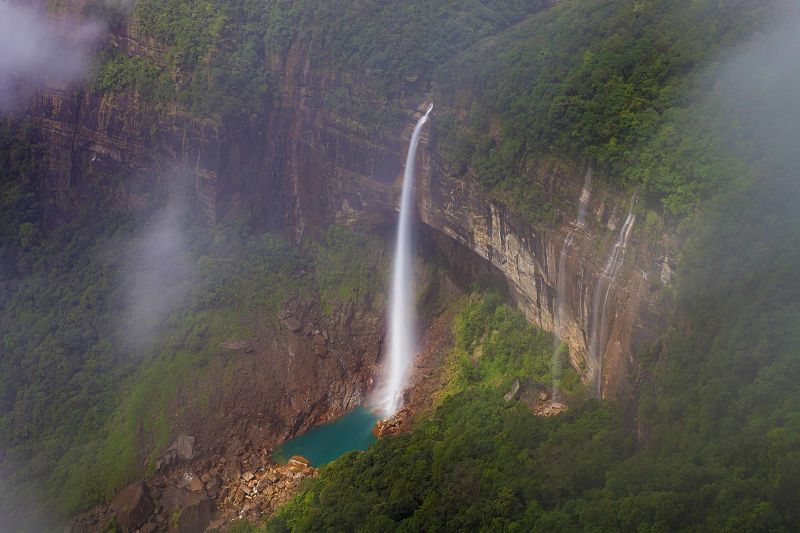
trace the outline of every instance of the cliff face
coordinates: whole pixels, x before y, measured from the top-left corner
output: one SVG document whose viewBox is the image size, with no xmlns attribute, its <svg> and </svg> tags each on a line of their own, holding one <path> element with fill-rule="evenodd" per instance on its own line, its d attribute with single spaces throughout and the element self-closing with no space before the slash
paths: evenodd
<svg viewBox="0 0 800 533">
<path fill-rule="evenodd" d="M 394 219 L 404 154 L 417 109 L 408 109 L 408 123 L 393 134 L 367 134 L 369 126 L 328 113 L 325 98 L 337 89 L 369 98 L 355 75 L 313 67 L 303 42 L 294 42 L 283 56 L 268 59 L 282 80 L 278 97 L 264 102 L 262 115 L 235 125 L 193 116 L 177 107 L 149 104 L 135 94 L 101 94 L 58 87 L 38 93 L 27 109 L 47 145 L 47 173 L 43 191 L 48 222 L 56 223 L 99 190 L 121 205 L 140 206 L 155 202 L 177 172 L 190 174 L 199 205 L 210 222 L 227 212 L 246 210 L 266 227 L 282 229 L 299 240 L 334 222 L 360 227 L 382 228 Z M 571 361 L 588 383 L 596 379 L 598 392 L 605 397 L 628 396 L 638 373 L 632 354 L 655 339 L 667 313 L 658 286 L 669 284 L 675 244 L 663 236 L 649 236 L 636 219 L 625 226 L 631 198 L 595 182 L 587 199 L 585 223 L 576 222 L 585 169 L 563 163 L 542 163 L 535 173 L 551 194 L 572 204 L 562 208 L 562 222 L 554 227 L 534 227 L 492 199 L 470 178 L 450 176 L 433 138 L 424 138 L 419 157 L 418 202 L 421 222 L 448 239 L 438 241 L 445 253 L 455 259 L 454 246 L 463 246 L 503 274 L 520 308 L 539 326 L 558 333 L 569 344 Z M 162 54 L 157 44 L 145 41 L 132 26 L 112 39 L 130 55 L 145 55 L 159 62 Z M 410 85 L 408 100 L 421 104 L 425 96 Z"/>
</svg>

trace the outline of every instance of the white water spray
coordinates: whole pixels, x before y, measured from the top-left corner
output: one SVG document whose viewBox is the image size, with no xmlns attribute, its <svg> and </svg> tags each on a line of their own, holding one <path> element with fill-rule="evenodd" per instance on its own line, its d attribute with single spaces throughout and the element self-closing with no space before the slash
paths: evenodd
<svg viewBox="0 0 800 533">
<path fill-rule="evenodd" d="M 576 230 L 582 230 L 585 226 L 585 218 L 588 205 L 591 195 L 591 189 L 593 177 L 591 167 L 587 171 L 579 199 L 579 206 L 574 228 L 569 231 L 562 245 L 558 263 L 556 304 L 554 316 L 555 330 L 555 337 L 552 364 L 553 387 L 553 402 L 561 402 L 560 386 L 562 363 L 562 357 L 561 344 L 565 336 L 564 319 L 566 315 L 566 297 L 567 293 L 566 262 L 568 252 L 574 241 L 574 234 Z"/>
<path fill-rule="evenodd" d="M 623 265 L 625 249 L 634 225 L 636 217 L 633 212 L 638 196 L 638 192 L 633 195 L 627 215 L 616 241 L 612 249 L 604 269 L 597 281 L 593 297 L 593 303 L 592 326 L 590 332 L 590 340 L 589 351 L 593 385 L 595 394 L 600 397 L 602 392 L 601 381 L 603 360 L 606 341 L 607 309 L 608 299 L 614 283 Z"/>
<path fill-rule="evenodd" d="M 412 230 L 413 188 L 416 154 L 422 130 L 433 107 L 432 103 L 415 126 L 410 142 L 405 167 L 401 198 L 389 309 L 388 353 L 389 371 L 379 399 L 381 409 L 385 417 L 393 416 L 402 406 L 403 395 L 410 368 L 415 354 L 415 311 L 414 307 L 415 289 L 413 274 Z"/>
</svg>

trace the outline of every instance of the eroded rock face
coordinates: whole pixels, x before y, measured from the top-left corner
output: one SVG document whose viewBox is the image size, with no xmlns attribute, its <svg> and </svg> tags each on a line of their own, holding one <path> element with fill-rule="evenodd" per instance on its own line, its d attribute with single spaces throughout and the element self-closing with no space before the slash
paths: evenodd
<svg viewBox="0 0 800 533">
<path fill-rule="evenodd" d="M 596 372 L 600 376 L 598 394 L 604 397 L 623 397 L 631 393 L 638 369 L 632 355 L 652 343 L 663 326 L 667 311 L 662 304 L 660 287 L 672 281 L 663 275 L 675 257 L 675 244 L 667 235 L 654 240 L 633 220 L 622 251 L 619 274 L 611 276 L 607 267 L 630 209 L 630 198 L 596 183 L 588 202 L 585 223 L 579 226 L 574 222 L 583 180 L 579 169 L 561 165 L 538 169 L 542 180 L 557 184 L 559 190 L 552 193 L 572 200 L 572 209 L 565 209 L 562 223 L 554 227 L 535 227 L 487 196 L 474 182 L 447 176 L 428 158 L 418 191 L 421 219 L 431 227 L 472 251 L 500 271 L 507 280 L 511 294 L 530 320 L 546 330 L 558 333 L 569 346 L 572 365 L 589 383 Z M 563 291 L 563 307 L 560 313 L 556 310 L 558 291 Z M 591 350 L 592 332 L 598 337 L 596 353 Z M 559 271 L 559 261 L 563 261 L 563 272 Z"/>
<path fill-rule="evenodd" d="M 231 125 L 192 116 L 175 106 L 162 110 L 129 93 L 101 94 L 58 88 L 41 92 L 27 109 L 48 148 L 44 198 L 49 221 L 67 216 L 89 193 L 100 175 L 121 177 L 106 194 L 131 207 L 154 202 L 178 169 L 190 177 L 202 210 L 211 222 L 229 210 L 248 209 L 266 227 L 279 228 L 296 240 L 321 232 L 333 221 L 359 228 L 383 229 L 394 221 L 405 149 L 425 95 L 409 96 L 408 120 L 392 133 L 377 133 L 352 118 L 334 116 L 324 105 L 326 93 L 338 87 L 360 96 L 366 93 L 356 74 L 312 66 L 305 43 L 297 41 L 282 56 L 269 58 L 280 83 L 278 98 L 264 103 L 263 113 L 247 122 Z M 572 364 L 589 384 L 599 374 L 599 393 L 605 397 L 627 396 L 638 372 L 632 355 L 656 337 L 665 315 L 657 286 L 669 281 L 675 246 L 668 238 L 652 239 L 643 232 L 641 221 L 634 223 L 619 274 L 598 292 L 597 288 L 628 209 L 629 196 L 596 183 L 588 204 L 585 225 L 574 224 L 585 169 L 565 163 L 543 164 L 531 170 L 547 195 L 562 205 L 560 224 L 532 226 L 477 186 L 475 176 L 452 176 L 427 129 L 419 150 L 417 196 L 421 221 L 451 242 L 440 241 L 447 255 L 461 246 L 504 275 L 518 304 L 530 320 L 549 331 L 557 330 L 569 345 Z M 163 48 L 142 38 L 134 26 L 111 38 L 128 54 L 145 56 L 158 63 L 163 60 Z M 338 364 L 337 348 L 325 340 L 312 343 L 309 365 Z M 333 382 L 327 396 L 342 395 L 349 406 L 361 394 Z M 564 293 L 564 311 L 556 316 L 556 295 Z M 591 351 L 592 332 L 598 330 L 601 347 Z M 296 399 L 289 400 L 290 411 L 303 414 Z M 297 371 L 298 358 L 290 355 L 286 362 Z M 601 313 L 596 312 L 596 293 L 602 293 Z M 294 323 L 286 326 L 300 335 Z M 559 275 L 562 256 L 565 271 Z"/>
</svg>

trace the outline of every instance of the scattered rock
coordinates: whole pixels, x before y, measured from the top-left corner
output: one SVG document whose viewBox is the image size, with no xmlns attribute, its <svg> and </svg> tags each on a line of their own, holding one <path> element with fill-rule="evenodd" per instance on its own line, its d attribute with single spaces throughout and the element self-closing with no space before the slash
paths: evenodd
<svg viewBox="0 0 800 533">
<path fill-rule="evenodd" d="M 130 485 L 121 491 L 112 501 L 111 508 L 118 524 L 123 528 L 123 531 L 134 531 L 140 526 L 146 523 L 148 519 L 154 510 L 154 507 L 148 488 L 143 481 L 139 481 Z"/>
<path fill-rule="evenodd" d="M 302 472 L 306 468 L 310 467 L 310 461 L 304 457 L 299 455 L 295 455 L 290 458 L 287 464 L 288 467 L 292 473 L 297 472 Z"/>
<path fill-rule="evenodd" d="M 248 471 L 249 472 L 245 472 L 242 477 L 246 483 L 250 481 L 255 477 L 253 473 Z"/>
<path fill-rule="evenodd" d="M 378 421 L 373 428 L 372 432 L 376 437 L 381 438 L 388 435 L 395 435 L 400 433 L 407 429 L 410 418 L 411 412 L 408 408 L 404 408 L 388 419 Z"/>
<path fill-rule="evenodd" d="M 289 317 L 284 319 L 283 323 L 290 331 L 295 332 L 299 331 L 302 327 L 301 322 L 297 318 L 293 317 Z"/>
<path fill-rule="evenodd" d="M 534 414 L 545 417 L 554 416 L 559 414 L 567 410 L 568 408 L 566 405 L 558 402 L 547 402 L 537 406 L 534 410 Z"/>
</svg>

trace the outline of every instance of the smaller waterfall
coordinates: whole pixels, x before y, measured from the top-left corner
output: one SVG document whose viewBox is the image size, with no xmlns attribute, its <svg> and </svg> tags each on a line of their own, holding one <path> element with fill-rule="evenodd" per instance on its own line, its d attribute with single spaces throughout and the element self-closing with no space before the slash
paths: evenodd
<svg viewBox="0 0 800 533">
<path fill-rule="evenodd" d="M 593 295 L 593 310 L 589 349 L 591 376 L 595 394 L 599 397 L 601 396 L 603 359 L 607 340 L 606 332 L 608 299 L 612 288 L 622 268 L 624 261 L 624 253 L 634 225 L 636 217 L 633 211 L 638 198 L 638 191 L 632 197 L 626 217 L 617 239 L 614 244 L 603 271 L 599 277 Z"/>
<path fill-rule="evenodd" d="M 415 314 L 414 310 L 415 288 L 413 273 L 412 229 L 413 193 L 416 154 L 422 130 L 433 108 L 431 103 L 426 112 L 418 121 L 413 131 L 406 160 L 402 190 L 389 308 L 388 354 L 389 370 L 379 398 L 381 411 L 388 418 L 395 414 L 402 405 L 402 397 L 415 353 Z"/>
<path fill-rule="evenodd" d="M 553 402 L 561 402 L 560 386 L 562 362 L 561 344 L 566 334 L 563 322 L 566 315 L 567 282 L 566 275 L 566 261 L 568 252 L 574 241 L 574 234 L 576 230 L 584 229 L 586 213 L 591 195 L 591 189 L 593 177 L 591 166 L 586 173 L 584 182 L 579 199 L 578 214 L 573 228 L 568 232 L 562 245 L 558 263 L 556 303 L 554 313 L 554 331 L 555 337 L 551 371 L 553 378 Z"/>
</svg>

